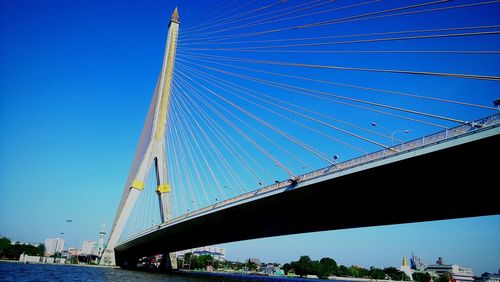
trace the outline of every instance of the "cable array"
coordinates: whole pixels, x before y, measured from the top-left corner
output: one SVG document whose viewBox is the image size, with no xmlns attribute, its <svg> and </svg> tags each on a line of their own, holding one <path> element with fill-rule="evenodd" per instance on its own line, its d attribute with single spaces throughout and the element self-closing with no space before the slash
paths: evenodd
<svg viewBox="0 0 500 282">
<path fill-rule="evenodd" d="M 172 187 L 171 206 L 174 217 L 186 216 L 197 210 L 213 206 L 222 201 L 282 181 L 296 181 L 301 175 L 325 167 L 333 167 L 340 161 L 362 156 L 422 136 L 496 113 L 499 109 L 491 102 L 497 100 L 500 78 L 500 23 L 497 16 L 500 9 L 500 1 L 442 0 L 381 1 L 377 0 L 239 1 L 223 1 L 211 11 L 190 17 L 188 10 L 181 24 L 165 140 L 168 181 Z M 159 223 L 157 195 L 148 187 L 141 194 L 127 227 L 127 237 Z"/>
<path fill-rule="evenodd" d="M 120 239 L 120 241 L 125 240 L 161 223 L 158 196 L 156 192 L 157 183 L 155 167 L 153 165 L 149 171 L 146 181 L 144 189 L 141 191 L 134 207 Z"/>
</svg>

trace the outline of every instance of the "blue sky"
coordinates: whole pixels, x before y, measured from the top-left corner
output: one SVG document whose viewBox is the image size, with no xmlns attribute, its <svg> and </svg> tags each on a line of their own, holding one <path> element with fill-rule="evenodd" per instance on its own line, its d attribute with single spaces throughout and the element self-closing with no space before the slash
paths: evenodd
<svg viewBox="0 0 500 282">
<path fill-rule="evenodd" d="M 179 5 L 181 26 L 178 54 L 185 61 L 178 62 L 179 70 L 187 73 L 186 66 L 215 74 L 191 63 L 238 72 L 237 69 L 189 58 L 189 52 L 204 55 L 218 55 L 264 60 L 287 61 L 362 67 L 391 68 L 493 75 L 500 75 L 498 55 L 488 55 L 342 54 L 261 53 L 208 50 L 193 50 L 187 48 L 235 48 L 241 46 L 224 41 L 219 44 L 196 46 L 187 44 L 196 42 L 194 30 L 212 19 L 222 22 L 229 17 L 222 12 L 212 15 L 207 12 L 221 6 L 222 1 L 96 1 L 13 1 L 1 0 L 0 91 L 0 234 L 22 241 L 41 242 L 62 232 L 71 246 L 80 246 L 82 240 L 97 239 L 101 223 L 112 223 L 161 66 L 168 22 L 173 8 Z M 229 259 L 260 257 L 265 261 L 290 261 L 305 253 L 317 259 L 329 255 L 344 264 L 359 264 L 367 267 L 396 265 L 413 250 L 429 264 L 442 255 L 449 262 L 471 267 L 478 273 L 498 270 L 500 259 L 500 216 L 326 232 L 226 244 Z M 324 72 L 300 68 L 286 70 L 291 75 L 306 75 L 325 80 L 364 85 L 464 101 L 489 106 L 498 93 L 498 82 L 375 74 L 359 72 Z M 500 6 L 495 4 L 473 8 L 369 21 L 364 21 L 258 36 L 258 40 L 265 40 L 378 32 L 498 24 Z M 431 127 L 321 103 L 226 75 L 223 79 L 267 93 L 272 93 L 298 104 L 310 105 L 318 111 L 334 110 L 337 118 L 367 127 L 372 120 L 384 125 L 390 133 L 400 129 L 411 129 L 411 134 L 398 134 L 398 138 L 409 140 L 439 130 Z M 350 50 L 416 49 L 445 50 L 496 50 L 500 44 L 498 35 L 425 41 L 421 40 L 330 47 L 306 48 L 301 50 Z M 373 94 L 369 97 L 380 103 L 393 102 L 397 105 L 440 114 L 464 120 L 471 120 L 495 113 L 491 110 L 466 108 L 392 98 Z M 327 14 L 271 24 L 273 29 L 396 7 L 399 1 L 384 1 L 387 3 Z M 322 86 L 324 91 L 339 91 L 346 95 L 366 99 L 361 91 Z M 233 62 L 234 65 L 282 73 L 283 67 L 263 66 Z M 358 154 L 339 145 L 329 155 L 338 154 L 347 159 Z M 226 31 L 226 35 L 265 30 L 271 27 L 256 26 L 245 30 Z M 343 136 L 344 140 L 370 151 L 380 149 Z M 255 112 L 271 119 L 281 126 L 290 125 L 247 104 Z M 309 156 L 305 156 L 315 169 L 327 165 Z M 270 171 L 279 179 L 287 177 L 271 164 Z M 230 11 L 242 3 L 235 0 L 223 11 Z M 293 81 L 295 86 L 314 87 L 304 82 Z M 299 164 L 289 164 L 294 171 L 302 171 Z M 263 46 L 268 43 L 251 43 L 249 48 Z M 256 40 L 256 38 L 235 38 L 230 41 Z M 315 142 L 315 136 L 304 135 L 305 140 Z M 330 143 L 315 144 L 321 149 L 327 148 Z M 454 123 L 439 121 L 442 126 L 454 126 Z M 287 7 L 298 5 L 300 1 L 290 1 Z M 370 136 L 381 142 L 391 143 L 386 139 Z M 251 73 L 257 77 L 267 79 L 272 77 Z M 475 1 L 453 1 L 458 5 Z M 346 5 L 361 1 L 345 1 Z"/>
</svg>

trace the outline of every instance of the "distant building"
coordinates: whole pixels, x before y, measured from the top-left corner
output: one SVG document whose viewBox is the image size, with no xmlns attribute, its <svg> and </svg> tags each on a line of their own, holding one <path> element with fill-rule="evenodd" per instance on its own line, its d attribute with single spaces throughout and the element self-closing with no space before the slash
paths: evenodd
<svg viewBox="0 0 500 282">
<path fill-rule="evenodd" d="M 402 263 L 401 268 L 400 266 L 400 271 L 401 271 L 407 275 L 413 281 L 412 270 L 409 265 L 406 258 L 404 256 Z"/>
<path fill-rule="evenodd" d="M 261 259 L 255 258 L 249 258 L 248 261 L 255 264 L 256 266 L 260 267 L 262 264 L 260 260 Z"/>
<path fill-rule="evenodd" d="M 96 252 L 96 247 L 97 243 L 96 241 L 86 240 L 84 241 L 83 241 L 80 252 L 81 255 L 88 255 L 95 254 Z"/>
<path fill-rule="evenodd" d="M 213 260 L 224 261 L 225 259 L 225 248 L 218 247 L 214 246 L 207 246 L 205 247 L 200 247 L 176 252 L 176 256 L 178 257 L 182 257 L 187 253 L 192 253 L 193 256 L 210 255 L 215 259 Z"/>
<path fill-rule="evenodd" d="M 459 266 L 455 264 L 445 264 L 443 258 L 439 257 L 439 258 L 436 264 L 430 265 L 426 268 L 426 271 L 437 274 L 437 275 L 441 276 L 448 273 L 450 276 L 451 281 L 462 282 L 474 282 L 474 275 L 471 268 L 464 268 Z"/>
<path fill-rule="evenodd" d="M 422 261 L 420 257 L 416 256 L 412 253 L 412 256 L 410 260 L 410 266 L 412 270 L 423 271 L 425 270 L 426 266 Z"/>
<path fill-rule="evenodd" d="M 263 274 L 272 275 L 284 275 L 284 270 L 279 267 L 272 264 L 266 264 L 268 265 L 263 265 L 258 268 L 258 272 Z"/>
<path fill-rule="evenodd" d="M 54 255 L 57 251 L 57 253 L 61 253 L 63 251 L 64 247 L 64 239 L 60 238 L 49 238 L 45 240 L 45 256 L 49 256 Z"/>
<path fill-rule="evenodd" d="M 15 244 L 22 245 L 30 245 L 36 247 L 40 246 L 40 244 L 38 243 L 29 243 L 18 241 L 11 241 L 11 245 L 17 245 Z"/>
<path fill-rule="evenodd" d="M 500 269 L 497 274 L 494 274 L 486 273 L 482 275 L 475 280 L 478 282 L 500 282 Z"/>
<path fill-rule="evenodd" d="M 77 256 L 78 254 L 78 249 L 74 247 L 70 247 L 69 249 L 68 247 L 68 255 L 71 256 Z"/>
</svg>

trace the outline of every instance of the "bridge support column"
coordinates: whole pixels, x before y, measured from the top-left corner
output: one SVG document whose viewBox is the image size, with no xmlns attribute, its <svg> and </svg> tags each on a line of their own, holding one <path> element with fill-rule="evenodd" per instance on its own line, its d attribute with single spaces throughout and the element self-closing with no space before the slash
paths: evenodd
<svg viewBox="0 0 500 282">
<path fill-rule="evenodd" d="M 161 73 L 149 110 L 139 142 L 135 157 L 126 183 L 124 189 L 106 249 L 101 259 L 100 264 L 112 265 L 116 264 L 114 247 L 116 247 L 121 236 L 127 221 L 140 192 L 144 187 L 144 182 L 150 169 L 154 160 L 157 174 L 157 192 L 159 196 L 161 217 L 162 223 L 170 218 L 170 187 L 167 181 L 167 174 L 165 156 L 165 134 L 167 125 L 173 74 L 179 26 L 179 18 L 177 8 L 173 12 L 170 23 Z"/>
<path fill-rule="evenodd" d="M 162 260 L 160 265 L 160 269 L 163 271 L 167 271 L 168 272 L 173 271 L 178 269 L 177 262 L 177 258 L 175 253 L 164 253 L 162 256 Z"/>
<path fill-rule="evenodd" d="M 122 211 L 121 216 L 117 218 L 114 228 L 115 232 L 111 233 L 108 243 L 101 257 L 100 264 L 107 265 L 116 265 L 115 255 L 114 248 L 120 237 L 135 203 L 140 193 L 144 187 L 144 185 L 138 182 L 133 183 L 139 187 L 132 187 L 124 204 Z"/>
</svg>

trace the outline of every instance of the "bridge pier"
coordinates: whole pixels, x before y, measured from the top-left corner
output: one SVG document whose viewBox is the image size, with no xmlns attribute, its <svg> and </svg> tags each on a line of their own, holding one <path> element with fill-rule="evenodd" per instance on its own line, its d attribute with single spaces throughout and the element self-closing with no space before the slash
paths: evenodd
<svg viewBox="0 0 500 282">
<path fill-rule="evenodd" d="M 174 271 L 178 269 L 177 264 L 177 258 L 175 254 L 176 253 L 169 253 L 167 252 L 162 255 L 162 260 L 160 264 L 160 270 L 163 271 L 169 272 Z"/>
<path fill-rule="evenodd" d="M 115 253 L 116 265 L 121 267 L 121 268 L 133 270 L 137 269 L 138 257 L 130 256 L 124 256 L 119 254 L 121 253 Z"/>
<path fill-rule="evenodd" d="M 158 267 L 159 268 L 149 267 L 142 267 L 138 266 L 140 262 L 141 257 L 128 254 L 121 252 L 115 252 L 116 264 L 118 266 L 125 269 L 134 270 L 140 269 L 157 270 L 163 272 L 170 272 L 174 271 L 178 269 L 177 264 L 177 258 L 175 253 L 165 252 L 162 254 L 162 258 Z"/>
</svg>

